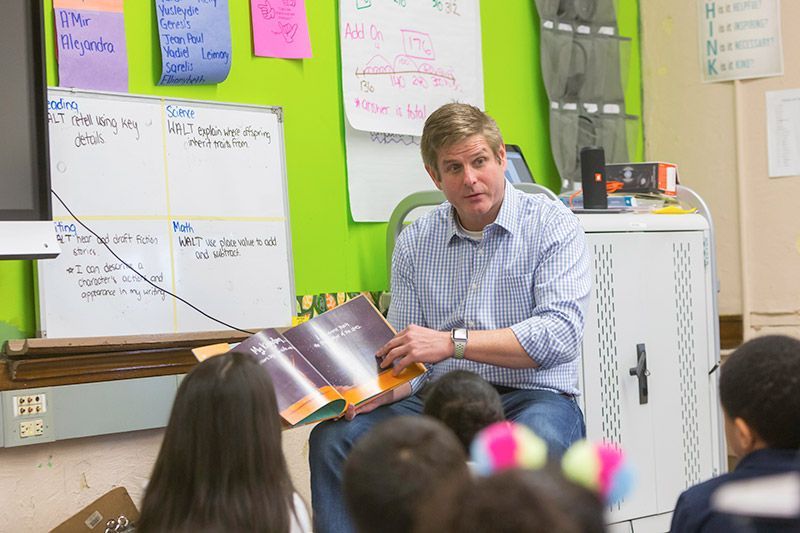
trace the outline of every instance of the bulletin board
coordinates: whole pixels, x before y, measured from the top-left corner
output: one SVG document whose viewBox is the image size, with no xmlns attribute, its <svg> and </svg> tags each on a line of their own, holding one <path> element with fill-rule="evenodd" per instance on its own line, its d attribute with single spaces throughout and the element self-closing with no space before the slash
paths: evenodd
<svg viewBox="0 0 800 533">
<path fill-rule="evenodd" d="M 231 70 L 225 82 L 213 85 L 170 87 L 156 85 L 162 70 L 154 1 L 124 2 L 125 31 L 127 44 L 129 93 L 183 99 L 282 107 L 295 289 L 296 295 L 388 289 L 385 255 L 386 223 L 354 223 L 349 212 L 345 150 L 345 117 L 341 102 L 338 13 L 340 1 L 305 1 L 313 54 L 309 59 L 279 59 L 253 56 L 250 1 L 234 0 L 229 1 L 232 48 Z M 540 74 L 539 39 L 540 25 L 534 2 L 527 0 L 501 2 L 480 1 L 485 110 L 497 120 L 507 142 L 521 145 L 537 181 L 555 189 L 559 183 L 549 144 L 549 105 Z M 35 277 L 31 261 L 9 261 L 0 263 L 0 290 L 5 298 L 0 304 L 0 340 L 35 336 L 36 328 L 36 308 Z M 632 99 L 625 104 L 628 113 L 641 115 L 641 81 L 638 50 L 638 1 L 622 0 L 618 4 L 619 33 L 633 37 L 630 75 L 625 93 Z M 58 86 L 52 0 L 45 0 L 48 85 Z M 641 139 L 636 157 L 641 157 Z"/>
</svg>

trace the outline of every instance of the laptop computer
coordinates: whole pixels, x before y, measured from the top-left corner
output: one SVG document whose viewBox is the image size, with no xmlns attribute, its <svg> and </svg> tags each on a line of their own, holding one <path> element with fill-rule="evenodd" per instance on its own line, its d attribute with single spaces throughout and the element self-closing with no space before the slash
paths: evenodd
<svg viewBox="0 0 800 533">
<path fill-rule="evenodd" d="M 508 181 L 512 183 L 536 183 L 524 157 L 521 149 L 518 145 L 510 144 L 506 144 L 506 155 L 508 163 L 505 175 Z"/>
</svg>

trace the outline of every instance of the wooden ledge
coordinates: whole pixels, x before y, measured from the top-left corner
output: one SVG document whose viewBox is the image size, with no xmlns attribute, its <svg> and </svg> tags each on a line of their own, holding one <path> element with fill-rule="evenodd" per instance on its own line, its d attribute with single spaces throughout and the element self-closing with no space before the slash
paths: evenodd
<svg viewBox="0 0 800 533">
<path fill-rule="evenodd" d="M 61 338 L 32 338 L 7 341 L 3 353 L 10 358 L 62 355 L 101 353 L 164 348 L 171 346 L 194 347 L 221 342 L 238 342 L 244 339 L 249 335 L 234 331 L 217 331 L 192 333 L 103 337 Z"/>
<path fill-rule="evenodd" d="M 199 346 L 223 342 L 238 342 L 248 336 L 242 333 L 225 331 L 186 334 L 57 339 L 37 338 L 8 341 L 4 348 L 4 353 L 0 362 L 0 390 L 9 390 L 74 384 L 179 374 L 189 372 L 197 362 L 191 350 Z"/>
</svg>

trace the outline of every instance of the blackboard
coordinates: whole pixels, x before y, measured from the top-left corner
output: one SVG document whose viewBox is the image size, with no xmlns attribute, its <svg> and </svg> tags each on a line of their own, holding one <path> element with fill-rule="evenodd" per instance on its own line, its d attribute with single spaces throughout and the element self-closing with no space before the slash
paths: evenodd
<svg viewBox="0 0 800 533">
<path fill-rule="evenodd" d="M 52 188 L 74 214 L 98 235 L 91 234 L 53 197 L 54 224 L 62 250 L 59 258 L 38 263 L 39 330 L 42 337 L 82 337 L 225 330 L 224 326 L 205 317 L 160 289 L 176 293 L 207 313 L 227 323 L 243 329 L 290 325 L 295 306 L 281 109 L 50 88 L 48 102 Z M 101 240 L 143 275 L 136 274 L 108 251 Z M 143 276 L 161 288 L 151 286 Z"/>
</svg>

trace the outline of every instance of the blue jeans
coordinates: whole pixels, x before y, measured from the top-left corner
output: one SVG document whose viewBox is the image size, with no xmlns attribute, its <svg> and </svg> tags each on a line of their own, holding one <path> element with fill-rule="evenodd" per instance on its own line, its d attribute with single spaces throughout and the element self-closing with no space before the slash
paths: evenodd
<svg viewBox="0 0 800 533">
<path fill-rule="evenodd" d="M 347 511 L 343 494 L 342 481 L 344 461 L 355 442 L 375 425 L 394 416 L 420 414 L 423 409 L 423 402 L 417 394 L 403 400 L 380 407 L 369 413 L 356 416 L 352 421 L 340 420 L 324 422 L 315 427 L 310 436 L 310 462 L 314 532 L 319 533 L 347 533 L 355 531 Z M 527 426 L 547 442 L 550 455 L 559 458 L 571 444 L 585 436 L 585 428 L 583 416 L 574 398 L 543 390 L 512 390 L 501 395 L 505 413 L 507 419 Z"/>
</svg>

